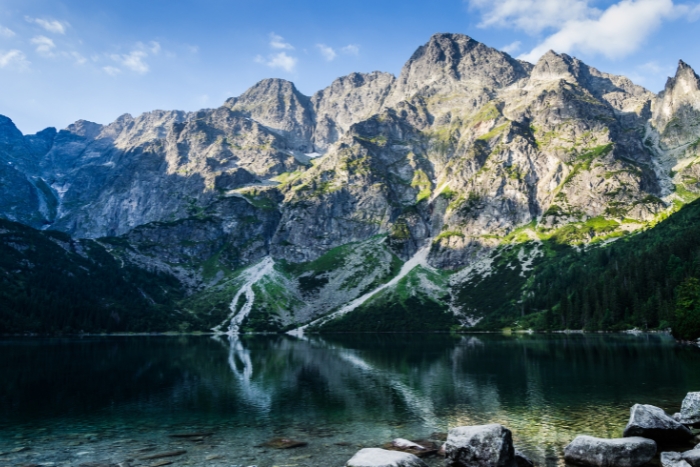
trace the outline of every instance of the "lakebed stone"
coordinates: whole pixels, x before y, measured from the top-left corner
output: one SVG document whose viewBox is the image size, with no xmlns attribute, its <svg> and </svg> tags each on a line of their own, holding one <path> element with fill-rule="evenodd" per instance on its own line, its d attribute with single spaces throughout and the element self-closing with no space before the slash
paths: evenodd
<svg viewBox="0 0 700 467">
<path fill-rule="evenodd" d="M 685 452 L 681 455 L 684 460 L 693 467 L 700 467 L 700 450 L 697 446 L 695 449 Z"/>
<path fill-rule="evenodd" d="M 394 451 L 377 448 L 365 448 L 357 452 L 346 464 L 347 467 L 427 467 L 425 463 L 415 455 L 409 453 Z"/>
<path fill-rule="evenodd" d="M 666 414 L 662 409 L 651 405 L 639 404 L 635 404 L 630 411 L 630 418 L 626 428 L 625 428 L 623 436 L 628 437 L 632 437 L 636 436 L 651 439 L 657 442 L 684 441 L 691 439 L 693 436 L 692 432 L 686 427 Z"/>
<path fill-rule="evenodd" d="M 511 431 L 499 424 L 455 427 L 449 430 L 447 440 L 445 444 L 445 453 L 448 466 L 461 467 L 511 467 L 515 461 L 515 456 Z"/>
<path fill-rule="evenodd" d="M 515 467 L 534 467 L 533 461 L 527 456 L 519 450 L 515 450 L 514 453 Z"/>
<path fill-rule="evenodd" d="M 660 456 L 660 462 L 663 467 L 690 467 L 690 464 L 685 461 L 680 453 L 676 452 L 663 452 Z"/>
<path fill-rule="evenodd" d="M 650 461 L 656 455 L 656 443 L 652 440 L 639 437 L 635 437 L 612 439 L 604 439 L 583 435 L 577 437 L 564 449 L 565 461 L 572 463 L 589 467 L 638 467 Z"/>
<path fill-rule="evenodd" d="M 680 422 L 686 425 L 696 426 L 700 426 L 700 392 L 689 392 L 684 399 L 682 405 L 680 414 L 681 414 Z"/>
</svg>

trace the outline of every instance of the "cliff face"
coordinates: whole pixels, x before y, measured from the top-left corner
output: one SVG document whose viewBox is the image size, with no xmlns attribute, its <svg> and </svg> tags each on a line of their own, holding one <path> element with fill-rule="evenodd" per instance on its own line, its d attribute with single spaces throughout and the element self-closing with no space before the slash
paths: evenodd
<svg viewBox="0 0 700 467">
<path fill-rule="evenodd" d="M 425 266 L 450 271 L 473 266 L 505 242 L 555 238 L 566 244 L 616 237 L 643 226 L 700 194 L 700 168 L 696 165 L 700 136 L 700 79 L 683 61 L 663 92 L 656 96 L 624 77 L 605 74 L 567 55 L 548 52 L 533 66 L 462 35 L 438 33 L 412 55 L 398 78 L 386 73 L 350 74 L 307 98 L 290 81 L 267 79 L 218 108 L 195 112 L 155 111 L 135 117 L 126 114 L 107 126 L 80 121 L 59 132 L 52 129 L 24 137 L 5 116 L 0 119 L 0 216 L 36 227 L 50 227 L 81 238 L 120 237 L 131 246 L 121 252 L 135 261 L 175 273 L 195 288 L 218 283 L 225 271 L 235 271 L 268 256 L 280 264 L 310 263 L 347 244 L 362 244 L 383 237 L 384 253 L 405 262 L 427 243 L 430 247 Z M 331 309 L 315 305 L 304 308 L 304 320 Z M 204 273 L 214 262 L 221 275 Z M 360 289 L 341 296 L 350 301 Z M 283 320 L 285 325 L 295 321 L 294 313 Z"/>
</svg>

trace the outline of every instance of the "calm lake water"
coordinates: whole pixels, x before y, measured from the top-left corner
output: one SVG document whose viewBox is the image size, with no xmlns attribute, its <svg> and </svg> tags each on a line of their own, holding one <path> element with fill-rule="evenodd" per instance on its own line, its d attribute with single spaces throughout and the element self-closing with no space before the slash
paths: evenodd
<svg viewBox="0 0 700 467">
<path fill-rule="evenodd" d="M 188 453 L 170 459 L 177 465 L 340 466 L 361 447 L 377 447 L 396 437 L 415 439 L 437 438 L 450 427 L 497 422 L 512 429 L 516 445 L 541 465 L 561 465 L 562 448 L 578 433 L 612 438 L 621 435 L 633 403 L 655 404 L 673 414 L 688 391 L 700 390 L 700 349 L 677 345 L 667 335 L 484 335 L 408 334 L 404 335 L 341 335 L 300 339 L 284 336 L 243 336 L 237 339 L 202 337 L 131 337 L 64 339 L 5 339 L 0 344 L 0 464 L 80 465 L 91 462 L 116 463 L 132 458 L 131 465 L 151 465 L 154 460 L 138 460 L 150 453 L 180 449 Z M 274 437 L 287 437 L 310 443 L 305 447 L 282 451 L 259 446 Z M 170 434 L 199 431 L 214 432 L 202 440 L 173 439 Z"/>
</svg>

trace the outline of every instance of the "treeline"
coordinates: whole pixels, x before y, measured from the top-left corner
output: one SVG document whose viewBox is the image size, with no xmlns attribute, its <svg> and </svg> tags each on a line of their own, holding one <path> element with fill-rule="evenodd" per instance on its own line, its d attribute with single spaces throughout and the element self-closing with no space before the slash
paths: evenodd
<svg viewBox="0 0 700 467">
<path fill-rule="evenodd" d="M 635 328 L 647 330 L 673 328 L 675 336 L 684 339 L 700 338 L 700 230 L 700 200 L 684 207 L 678 212 L 652 229 L 624 238 L 604 247 L 590 247 L 579 251 L 567 248 L 567 253 L 558 255 L 552 260 L 544 261 L 535 269 L 534 281 L 524 289 L 526 297 L 522 304 L 521 325 L 543 330 L 574 329 L 614 331 Z"/>
<path fill-rule="evenodd" d="M 95 241 L 75 241 L 61 232 L 39 231 L 10 221 L 0 220 L 0 333 L 24 333 L 28 332 L 52 334 L 90 332 L 140 332 L 173 330 L 184 320 L 180 316 L 174 323 L 173 304 L 184 295 L 178 280 L 172 276 L 150 272 L 117 260 Z"/>
</svg>

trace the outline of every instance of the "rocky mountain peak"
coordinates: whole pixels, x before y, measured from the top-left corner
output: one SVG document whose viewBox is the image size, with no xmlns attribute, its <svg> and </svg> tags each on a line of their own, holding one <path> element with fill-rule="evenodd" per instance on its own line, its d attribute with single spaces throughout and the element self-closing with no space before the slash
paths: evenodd
<svg viewBox="0 0 700 467">
<path fill-rule="evenodd" d="M 70 125 L 65 130 L 77 136 L 81 136 L 87 139 L 93 139 L 97 137 L 101 131 L 103 127 L 102 125 L 96 123 L 81 119 Z"/>
<path fill-rule="evenodd" d="M 558 54 L 551 49 L 541 57 L 531 72 L 531 80 L 545 81 L 562 80 L 573 83 L 577 83 L 580 70 L 580 62 L 566 54 Z"/>
<path fill-rule="evenodd" d="M 11 144 L 13 141 L 20 140 L 24 137 L 11 119 L 3 115 L 0 115 L 0 144 L 4 145 Z"/>
<path fill-rule="evenodd" d="M 679 62 L 676 73 L 674 77 L 669 77 L 666 84 L 664 93 L 672 92 L 673 93 L 682 92 L 680 93 L 697 92 L 700 88 L 700 77 L 695 72 L 692 67 L 680 59 Z"/>
<path fill-rule="evenodd" d="M 311 144 L 313 117 L 309 98 L 298 91 L 294 84 L 286 80 L 274 78 L 260 81 L 237 98 L 232 98 L 226 101 L 225 106 L 272 129 L 278 130 L 288 137 L 294 149 L 298 149 L 304 151 L 311 150 Z"/>
<path fill-rule="evenodd" d="M 476 102 L 479 106 L 490 97 L 482 95 L 507 86 L 520 79 L 528 76 L 529 70 L 528 65 L 514 59 L 507 54 L 487 46 L 465 35 L 459 34 L 436 34 L 424 45 L 420 46 L 404 66 L 391 96 L 387 101 L 388 105 L 394 105 L 403 100 L 410 100 L 416 96 L 423 98 L 440 95 L 462 96 L 466 102 Z M 435 109 L 439 114 L 441 109 Z"/>
</svg>

